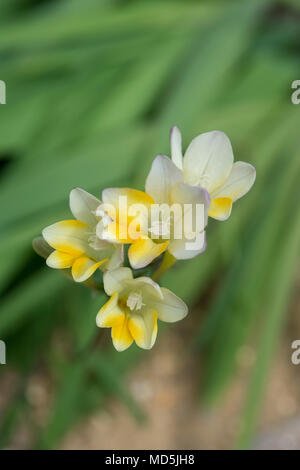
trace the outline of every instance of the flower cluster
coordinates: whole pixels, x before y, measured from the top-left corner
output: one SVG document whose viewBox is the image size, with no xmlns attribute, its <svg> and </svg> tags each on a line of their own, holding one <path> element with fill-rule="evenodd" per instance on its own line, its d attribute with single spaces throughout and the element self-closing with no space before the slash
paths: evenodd
<svg viewBox="0 0 300 470">
<path fill-rule="evenodd" d="M 232 149 L 229 139 L 223 132 L 215 131 L 201 134 L 192 140 L 183 157 L 182 152 L 181 133 L 177 127 L 172 127 L 170 136 L 171 158 L 159 154 L 153 162 L 145 184 L 145 192 L 127 188 L 108 188 L 103 190 L 101 201 L 81 188 L 73 189 L 70 194 L 70 209 L 75 219 L 61 221 L 47 227 L 42 231 L 42 237 L 34 240 L 34 248 L 40 255 L 44 256 L 49 267 L 64 270 L 74 281 L 89 284 L 89 280 L 98 269 L 103 272 L 103 284 L 105 292 L 110 298 L 97 314 L 96 323 L 100 328 L 111 328 L 112 341 L 118 352 L 126 349 L 134 342 L 143 349 L 150 349 L 155 342 L 157 333 L 157 320 L 173 323 L 184 318 L 188 311 L 186 304 L 168 289 L 161 287 L 155 281 L 176 260 L 192 258 L 202 253 L 206 248 L 205 230 L 209 217 L 224 221 L 230 216 L 233 203 L 249 191 L 255 180 L 255 170 L 252 165 L 242 162 L 234 162 Z M 148 266 L 153 272 L 152 277 L 141 276 L 141 270 Z M 124 267 L 124 253 L 125 247 L 130 267 Z"/>
</svg>

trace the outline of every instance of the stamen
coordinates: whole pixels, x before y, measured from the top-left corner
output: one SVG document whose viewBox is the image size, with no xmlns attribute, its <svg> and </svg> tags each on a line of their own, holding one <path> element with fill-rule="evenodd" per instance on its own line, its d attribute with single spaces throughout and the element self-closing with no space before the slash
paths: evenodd
<svg viewBox="0 0 300 470">
<path fill-rule="evenodd" d="M 144 304 L 142 301 L 142 296 L 140 293 L 136 292 L 131 292 L 128 297 L 126 303 L 128 307 L 129 307 L 131 311 L 136 310 L 140 310 Z"/>
</svg>

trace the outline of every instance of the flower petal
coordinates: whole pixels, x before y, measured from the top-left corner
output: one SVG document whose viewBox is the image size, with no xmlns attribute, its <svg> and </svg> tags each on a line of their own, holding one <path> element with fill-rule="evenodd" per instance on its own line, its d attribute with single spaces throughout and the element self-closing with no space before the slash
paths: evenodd
<svg viewBox="0 0 300 470">
<path fill-rule="evenodd" d="M 124 245 L 119 244 L 117 245 L 113 245 L 113 251 L 108 261 L 105 265 L 105 269 L 110 270 L 114 270 L 120 267 L 122 264 L 124 260 Z"/>
<path fill-rule="evenodd" d="M 231 171 L 233 163 L 233 152 L 229 138 L 222 131 L 214 131 L 201 134 L 192 140 L 185 154 L 183 163 L 185 180 L 188 184 L 195 186 L 201 186 L 211 193 L 223 184 L 228 177 Z"/>
<path fill-rule="evenodd" d="M 102 307 L 99 311 L 96 318 L 96 323 L 98 327 L 107 328 L 112 327 L 116 324 L 124 321 L 124 317 L 125 315 L 123 311 L 119 308 L 118 303 L 118 294 L 116 293 L 111 296 L 111 297 Z"/>
<path fill-rule="evenodd" d="M 183 174 L 172 161 L 171 159 L 164 155 L 158 155 L 154 160 L 149 174 L 148 175 L 145 188 L 147 193 L 151 195 L 157 204 L 164 203 L 169 203 L 170 193 L 171 188 L 176 184 L 183 181 Z"/>
<path fill-rule="evenodd" d="M 228 178 L 221 188 L 217 189 L 212 195 L 213 198 L 222 198 L 229 197 L 233 202 L 240 198 L 248 192 L 251 188 L 254 183 L 256 176 L 256 171 L 254 167 L 250 164 L 243 162 L 239 161 L 234 163 L 230 174 Z"/>
<path fill-rule="evenodd" d="M 70 196 L 70 208 L 72 213 L 76 219 L 81 221 L 87 224 L 88 226 L 93 227 L 97 224 L 97 220 L 95 216 L 95 212 L 100 203 L 100 202 L 97 198 L 80 188 L 76 188 L 71 191 Z"/>
<path fill-rule="evenodd" d="M 107 295 L 112 295 L 119 292 L 123 289 L 124 285 L 124 281 L 132 280 L 133 278 L 132 272 L 130 268 L 124 267 L 120 267 L 120 268 L 113 270 L 105 272 L 103 276 L 104 289 Z"/>
<path fill-rule="evenodd" d="M 85 252 L 88 246 L 87 240 L 89 235 L 88 232 L 88 226 L 83 222 L 76 220 L 65 220 L 56 223 L 45 228 L 42 232 L 43 236 L 46 241 L 51 247 L 55 249 L 75 256 L 79 256 Z"/>
<path fill-rule="evenodd" d="M 155 303 L 153 306 L 157 312 L 158 318 L 163 321 L 172 323 L 181 320 L 186 316 L 188 312 L 188 308 L 186 304 L 178 297 L 168 289 L 164 288 L 161 288 L 164 297 L 162 301 Z"/>
<path fill-rule="evenodd" d="M 162 299 L 163 297 L 160 286 L 154 281 L 149 277 L 142 276 L 137 278 L 136 278 L 129 282 L 129 286 L 133 289 L 137 289 L 142 291 L 142 296 L 146 299 L 150 298 L 152 301 L 153 297 L 155 299 Z"/>
<path fill-rule="evenodd" d="M 127 188 L 108 188 L 103 191 L 102 195 L 103 199 L 103 203 L 100 207 L 102 212 L 105 211 L 112 220 L 112 223 L 97 225 L 97 233 L 98 237 L 111 242 L 118 243 L 130 243 L 144 233 L 143 228 L 148 219 L 148 209 L 154 202 L 151 196 L 141 191 Z M 133 230 L 134 237 L 131 235 Z"/>
<path fill-rule="evenodd" d="M 209 193 L 203 187 L 192 186 L 183 183 L 179 183 L 172 188 L 171 195 L 171 200 L 172 204 L 180 204 L 183 210 L 179 212 L 179 217 L 174 218 L 174 225 L 178 227 L 180 223 L 182 226 L 182 233 L 199 232 L 203 231 L 207 224 L 210 199 Z M 192 224 L 190 228 L 183 225 L 184 222 Z"/>
<path fill-rule="evenodd" d="M 107 261 L 107 259 L 104 259 L 98 262 L 96 262 L 90 258 L 86 256 L 81 256 L 75 260 L 72 266 L 72 273 L 73 279 L 77 282 L 83 282 L 89 278 L 96 270 L 99 266 Z"/>
<path fill-rule="evenodd" d="M 53 252 L 53 248 L 45 241 L 43 237 L 42 238 L 41 236 L 36 238 L 32 241 L 32 245 L 34 250 L 37 254 L 45 259 Z"/>
<path fill-rule="evenodd" d="M 116 322 L 113 326 L 111 332 L 113 344 L 116 350 L 120 352 L 126 350 L 132 344 L 133 340 L 133 339 L 128 327 L 129 316 L 124 314 L 122 318 L 120 318 L 120 321 Z"/>
<path fill-rule="evenodd" d="M 169 241 L 158 243 L 153 242 L 150 238 L 143 238 L 133 242 L 129 248 L 128 252 L 128 256 L 131 266 L 135 269 L 139 269 L 144 267 L 151 263 L 151 262 L 167 249 Z"/>
<path fill-rule="evenodd" d="M 103 190 L 102 194 L 102 198 L 104 205 L 103 207 L 105 208 L 105 205 L 111 205 L 118 210 L 120 207 L 120 198 L 125 196 L 128 209 L 132 205 L 140 204 L 143 205 L 148 206 L 154 202 L 151 196 L 142 191 L 137 190 L 129 188 L 108 188 Z"/>
<path fill-rule="evenodd" d="M 105 227 L 100 229 L 101 231 L 98 230 L 99 224 L 97 226 L 96 230 L 97 236 L 106 241 L 111 243 L 126 244 L 134 242 L 129 235 L 128 230 L 130 223 L 127 218 L 128 224 L 127 226 L 114 221 L 110 223 Z"/>
<path fill-rule="evenodd" d="M 182 170 L 183 166 L 183 161 L 182 163 L 183 158 L 182 153 L 182 140 L 181 133 L 178 127 L 174 125 L 171 129 L 170 136 L 171 158 L 175 165 L 181 170 Z"/>
<path fill-rule="evenodd" d="M 112 244 L 106 241 L 101 239 L 95 234 L 94 236 L 94 234 L 90 236 L 88 240 L 90 248 L 96 252 L 96 253 L 100 251 L 106 251 L 112 248 Z"/>
<path fill-rule="evenodd" d="M 148 309 L 142 314 L 129 314 L 128 326 L 131 334 L 137 345 L 143 349 L 151 349 L 156 339 L 157 331 L 157 314 L 153 309 Z"/>
<path fill-rule="evenodd" d="M 228 219 L 231 213 L 232 207 L 232 199 L 228 197 L 217 197 L 212 200 L 209 211 L 209 216 L 220 221 Z"/>
<path fill-rule="evenodd" d="M 53 268 L 58 269 L 70 268 L 74 262 L 75 259 L 73 255 L 55 250 L 48 257 L 46 261 L 46 263 L 49 267 Z"/>
<path fill-rule="evenodd" d="M 197 234 L 195 238 L 191 239 L 183 238 L 170 241 L 170 243 L 168 247 L 168 251 L 177 259 L 191 259 L 203 253 L 206 249 L 206 232 L 204 231 Z"/>
</svg>

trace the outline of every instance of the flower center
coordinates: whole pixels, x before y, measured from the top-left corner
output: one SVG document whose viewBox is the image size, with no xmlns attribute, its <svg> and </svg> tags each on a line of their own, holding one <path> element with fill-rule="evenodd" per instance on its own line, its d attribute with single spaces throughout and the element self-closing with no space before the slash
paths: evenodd
<svg viewBox="0 0 300 470">
<path fill-rule="evenodd" d="M 142 301 L 142 297 L 141 293 L 137 292 L 131 292 L 128 297 L 126 303 L 128 307 L 129 307 L 131 311 L 136 310 L 140 310 L 144 304 Z"/>
</svg>

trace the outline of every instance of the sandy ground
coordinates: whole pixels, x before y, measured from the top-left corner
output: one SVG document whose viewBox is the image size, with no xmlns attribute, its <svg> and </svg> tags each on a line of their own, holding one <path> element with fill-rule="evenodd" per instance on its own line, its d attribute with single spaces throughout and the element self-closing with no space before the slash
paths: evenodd
<svg viewBox="0 0 300 470">
<path fill-rule="evenodd" d="M 192 334 L 193 324 L 191 320 L 180 327 L 167 329 L 161 339 L 145 361 L 140 364 L 128 377 L 128 385 L 133 395 L 147 413 L 148 419 L 146 425 L 138 425 L 124 406 L 113 401 L 109 405 L 105 413 L 96 414 L 77 426 L 65 439 L 61 448 L 66 449 L 208 449 L 227 449 L 234 448 L 240 424 L 239 420 L 241 415 L 250 372 L 255 358 L 255 350 L 249 346 L 244 346 L 237 356 L 239 365 L 235 378 L 219 406 L 213 409 L 203 409 L 200 404 L 199 395 L 199 377 L 200 357 L 196 358 L 186 351 L 186 337 Z M 260 418 L 259 431 L 252 447 L 280 449 L 300 448 L 300 365 L 296 366 L 291 363 L 291 343 L 297 331 L 300 339 L 300 297 L 293 305 L 291 316 L 273 362 Z"/>
<path fill-rule="evenodd" d="M 251 346 L 245 346 L 238 352 L 238 368 L 234 378 L 221 403 L 215 409 L 204 409 L 199 398 L 199 389 L 201 385 L 201 357 L 187 351 L 186 343 L 193 334 L 193 317 L 199 313 L 195 310 L 183 323 L 166 328 L 153 349 L 147 354 L 145 359 L 126 378 L 128 386 L 136 400 L 147 413 L 147 421 L 143 424 L 138 424 L 124 405 L 114 400 L 108 402 L 106 409 L 95 413 L 81 422 L 66 435 L 61 445 L 60 449 L 234 449 L 240 427 L 240 418 L 244 403 L 244 399 L 252 366 L 255 360 L 255 349 Z M 282 449 L 300 449 L 300 365 L 296 366 L 291 363 L 291 341 L 300 338 L 300 296 L 298 292 L 288 315 L 288 320 L 275 356 L 269 378 L 259 422 L 259 427 L 253 448 Z M 39 374 L 31 379 L 27 394 L 27 398 L 32 404 L 36 421 L 42 423 L 46 417 L 51 387 L 47 376 Z M 28 422 L 23 421 L 14 436 L 10 447 L 15 449 L 30 448 L 31 439 Z M 0 383 L 0 415 L 16 385 L 16 376 L 8 374 L 5 380 Z"/>
</svg>

